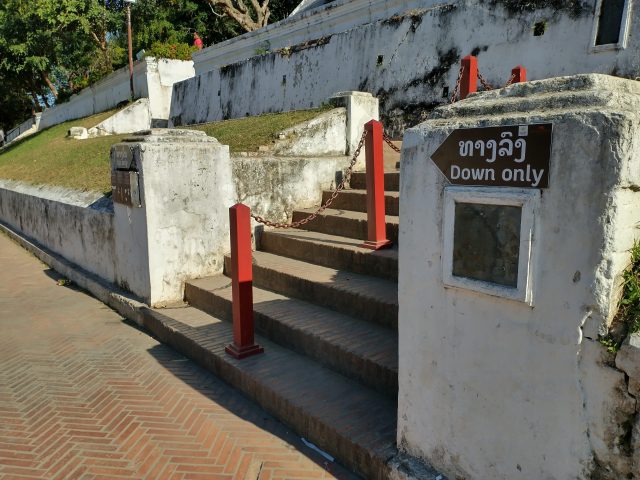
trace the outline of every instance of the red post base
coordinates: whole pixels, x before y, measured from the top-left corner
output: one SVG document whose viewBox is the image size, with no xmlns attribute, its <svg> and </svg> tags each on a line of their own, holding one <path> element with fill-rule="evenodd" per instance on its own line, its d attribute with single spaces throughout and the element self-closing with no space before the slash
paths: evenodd
<svg viewBox="0 0 640 480">
<path fill-rule="evenodd" d="M 361 247 L 373 250 L 378 250 L 390 247 L 394 244 L 389 240 L 384 240 L 382 241 L 365 241 L 361 246 Z"/>
<path fill-rule="evenodd" d="M 264 348 L 256 344 L 250 346 L 244 347 L 239 347 L 232 343 L 225 347 L 225 352 L 237 359 L 243 359 L 249 357 L 253 355 L 259 354 L 264 352 Z"/>
</svg>

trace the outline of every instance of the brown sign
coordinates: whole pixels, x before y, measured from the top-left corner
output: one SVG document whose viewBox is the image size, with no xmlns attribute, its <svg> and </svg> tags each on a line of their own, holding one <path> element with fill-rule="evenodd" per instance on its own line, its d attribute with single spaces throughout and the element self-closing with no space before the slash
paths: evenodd
<svg viewBox="0 0 640 480">
<path fill-rule="evenodd" d="M 452 184 L 460 185 L 491 186 L 503 186 L 529 188 L 548 188 L 552 132 L 552 123 L 495 127 L 458 129 L 451 133 L 431 157 L 436 165 Z"/>
</svg>

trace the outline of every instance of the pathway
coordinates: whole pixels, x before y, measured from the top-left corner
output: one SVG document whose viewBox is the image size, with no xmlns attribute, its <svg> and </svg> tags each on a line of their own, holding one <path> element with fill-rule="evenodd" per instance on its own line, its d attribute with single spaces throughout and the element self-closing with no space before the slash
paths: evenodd
<svg viewBox="0 0 640 480">
<path fill-rule="evenodd" d="M 70 286 L 58 285 L 60 277 L 0 233 L 0 478 L 95 479 L 101 478 L 264 479 L 352 478 L 349 474 L 303 445 L 297 437 L 264 411 L 218 379 L 167 347 L 123 321 L 121 317 L 87 294 Z"/>
</svg>

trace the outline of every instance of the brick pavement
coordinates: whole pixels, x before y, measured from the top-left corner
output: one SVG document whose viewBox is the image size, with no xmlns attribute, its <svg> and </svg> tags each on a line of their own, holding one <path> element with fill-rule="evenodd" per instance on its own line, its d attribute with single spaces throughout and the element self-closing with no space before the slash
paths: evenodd
<svg viewBox="0 0 640 480">
<path fill-rule="evenodd" d="M 121 317 L 82 291 L 56 284 L 59 276 L 0 233 L 0 478 L 95 479 L 105 478 L 262 479 L 354 478 L 337 464 L 327 464 L 322 457 L 302 445 L 298 438 L 264 411 L 218 379 L 144 333 L 123 322 Z"/>
</svg>

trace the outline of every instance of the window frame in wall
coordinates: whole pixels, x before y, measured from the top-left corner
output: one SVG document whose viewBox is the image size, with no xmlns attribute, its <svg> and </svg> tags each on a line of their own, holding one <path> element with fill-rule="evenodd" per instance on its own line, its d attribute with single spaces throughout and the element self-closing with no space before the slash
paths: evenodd
<svg viewBox="0 0 640 480">
<path fill-rule="evenodd" d="M 621 50 L 626 48 L 629 34 L 631 18 L 632 0 L 624 0 L 624 5 L 622 15 L 619 35 L 617 43 L 596 45 L 600 26 L 600 19 L 602 12 L 602 8 L 604 0 L 597 0 L 595 11 L 591 40 L 590 51 L 593 53 L 603 52 L 615 50 Z"/>
<path fill-rule="evenodd" d="M 535 233 L 535 224 L 540 201 L 540 191 L 535 189 L 500 188 L 449 186 L 444 189 L 444 207 L 442 265 L 443 282 L 445 286 L 468 290 L 524 303 L 530 306 L 534 305 L 534 276 L 537 259 L 537 241 Z M 453 275 L 454 240 L 456 203 L 468 203 L 485 205 L 514 206 L 521 208 L 520 238 L 518 265 L 517 286 L 514 288 L 487 281 Z"/>
</svg>

